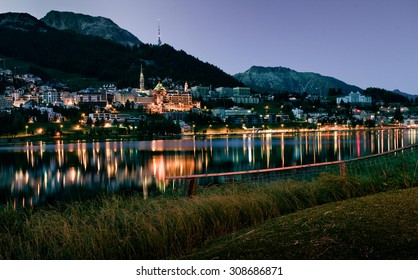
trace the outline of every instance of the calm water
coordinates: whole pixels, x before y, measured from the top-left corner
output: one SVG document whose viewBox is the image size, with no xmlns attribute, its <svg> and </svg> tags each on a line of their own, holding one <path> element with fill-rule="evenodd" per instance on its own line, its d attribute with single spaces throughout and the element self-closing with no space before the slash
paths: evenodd
<svg viewBox="0 0 418 280">
<path fill-rule="evenodd" d="M 61 141 L 54 144 L 37 143 L 28 143 L 22 146 L 14 146 L 0 147 L 0 203 L 14 207 L 34 205 L 53 200 L 101 192 L 141 191 L 146 198 L 151 192 L 164 191 L 167 184 L 166 176 L 248 170 L 281 167 L 349 159 L 366 155 L 379 153 L 416 143 L 418 131 L 414 130 L 348 132 L 329 132 L 303 133 L 294 135 L 276 134 L 248 135 L 216 137 L 208 137 L 204 139 L 160 140 L 148 141 L 88 143 L 65 143 Z"/>
</svg>

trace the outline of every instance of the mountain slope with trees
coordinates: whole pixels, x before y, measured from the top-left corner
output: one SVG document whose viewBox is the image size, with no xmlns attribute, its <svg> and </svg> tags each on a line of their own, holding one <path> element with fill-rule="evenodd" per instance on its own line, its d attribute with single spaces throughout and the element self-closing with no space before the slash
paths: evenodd
<svg viewBox="0 0 418 280">
<path fill-rule="evenodd" d="M 16 21 L 13 25 L 0 25 L 0 55 L 7 57 L 18 57 L 22 60 L 44 67 L 52 68 L 69 73 L 76 73 L 88 77 L 96 77 L 101 80 L 115 82 L 120 87 L 138 87 L 140 67 L 143 65 L 146 78 L 162 78 L 169 77 L 175 81 L 183 82 L 188 81 L 190 85 L 197 85 L 228 86 L 232 87 L 242 85 L 239 81 L 224 72 L 217 67 L 206 62 L 203 62 L 181 50 L 179 51 L 168 45 L 159 46 L 147 44 L 131 47 L 125 46 L 94 36 L 82 35 L 67 31 L 61 31 L 51 28 L 44 30 L 34 28 L 25 30 L 12 27 L 23 24 Z M 36 21 L 38 25 L 46 26 L 42 21 Z M 151 88 L 154 84 L 148 84 L 146 79 L 146 87 Z"/>
<path fill-rule="evenodd" d="M 347 84 L 334 78 L 323 76 L 319 74 L 306 72 L 298 72 L 288 68 L 282 67 L 264 67 L 254 66 L 243 73 L 236 74 L 234 77 L 255 90 L 274 93 L 275 92 L 320 93 L 326 95 L 330 89 L 341 89 L 342 93 L 348 93 L 352 91 L 361 91 L 361 88 Z"/>
<path fill-rule="evenodd" d="M 8 13 L 0 14 L 0 27 L 8 28 L 23 31 L 28 31 L 47 32 L 53 29 L 47 25 L 31 15 L 26 13 L 16 13 L 10 12 Z"/>
</svg>

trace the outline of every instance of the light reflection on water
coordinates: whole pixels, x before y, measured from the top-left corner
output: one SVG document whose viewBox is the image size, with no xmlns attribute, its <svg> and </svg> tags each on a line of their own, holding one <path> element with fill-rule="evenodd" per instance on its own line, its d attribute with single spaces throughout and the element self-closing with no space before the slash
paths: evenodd
<svg viewBox="0 0 418 280">
<path fill-rule="evenodd" d="M 87 143 L 83 142 L 73 143 L 66 143 L 59 141 L 54 144 L 48 144 L 37 142 L 15 147 L 0 147 L 0 203 L 15 207 L 40 204 L 48 200 L 65 199 L 76 191 L 80 197 L 83 193 L 116 192 L 127 190 L 141 191 L 146 199 L 153 192 L 166 192 L 167 182 L 165 178 L 168 176 L 235 171 L 281 167 L 342 160 L 383 152 L 416 143 L 417 130 L 377 131 L 329 132 L 302 133 L 290 135 L 284 134 L 271 134 L 212 137 L 196 139 L 140 141 L 124 142 L 120 141 Z"/>
</svg>

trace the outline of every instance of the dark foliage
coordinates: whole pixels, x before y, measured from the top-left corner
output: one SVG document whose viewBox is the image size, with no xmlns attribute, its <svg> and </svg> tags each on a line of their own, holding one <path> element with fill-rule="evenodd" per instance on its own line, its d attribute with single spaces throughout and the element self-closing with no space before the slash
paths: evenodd
<svg viewBox="0 0 418 280">
<path fill-rule="evenodd" d="M 48 73 L 44 70 L 38 67 L 32 66 L 33 65 L 29 66 L 27 72 L 32 74 L 40 78 L 44 81 L 50 80 L 51 78 Z"/>
<path fill-rule="evenodd" d="M 367 88 L 364 92 L 365 95 L 373 97 L 373 101 L 383 101 L 385 105 L 389 105 L 393 103 L 407 104 L 411 101 L 406 97 L 399 94 L 393 93 L 395 92 L 384 90 L 386 89 L 374 88 Z"/>
<path fill-rule="evenodd" d="M 19 131 L 24 129 L 25 124 L 25 120 L 21 112 L 20 112 L 16 110 L 11 113 L 12 114 L 6 113 L 0 113 L 0 123 L 2 124 L 0 127 L 0 136 L 12 136 L 16 135 Z"/>
<path fill-rule="evenodd" d="M 77 73 L 87 77 L 96 77 L 104 81 L 110 81 L 117 82 L 119 87 L 132 86 L 138 86 L 141 63 L 144 66 L 146 77 L 169 77 L 176 81 L 184 82 L 188 81 L 190 85 L 235 86 L 243 85 L 234 78 L 213 65 L 201 61 L 183 51 L 178 51 L 168 45 L 159 46 L 144 44 L 139 47 L 127 47 L 96 37 L 79 35 L 74 33 L 55 30 L 44 32 L 14 30 L 7 28 L 0 28 L 0 54 L 11 57 L 19 56 L 23 60 L 36 64 L 41 67 L 47 67 L 70 73 Z M 154 85 L 145 85 L 149 87 Z"/>
<path fill-rule="evenodd" d="M 336 89 L 334 88 L 330 88 L 328 91 L 328 96 L 342 96 L 343 94 L 343 92 L 341 88 Z"/>
</svg>

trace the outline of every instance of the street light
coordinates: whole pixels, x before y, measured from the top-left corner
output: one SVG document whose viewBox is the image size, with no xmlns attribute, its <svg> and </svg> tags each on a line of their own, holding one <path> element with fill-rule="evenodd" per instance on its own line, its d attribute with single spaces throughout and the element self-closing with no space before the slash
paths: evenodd
<svg viewBox="0 0 418 280">
<path fill-rule="evenodd" d="M 26 125 L 25 127 L 26 131 L 26 136 L 28 133 L 28 126 Z"/>
</svg>

